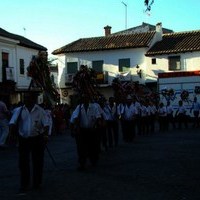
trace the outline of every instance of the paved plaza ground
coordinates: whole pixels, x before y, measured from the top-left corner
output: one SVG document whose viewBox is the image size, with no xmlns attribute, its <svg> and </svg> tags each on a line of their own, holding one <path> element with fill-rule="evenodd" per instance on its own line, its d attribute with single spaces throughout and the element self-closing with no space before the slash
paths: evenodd
<svg viewBox="0 0 200 200">
<path fill-rule="evenodd" d="M 44 180 L 42 189 L 37 191 L 29 191 L 26 195 L 22 196 L 17 195 L 17 191 L 19 186 L 19 176 L 17 160 L 17 147 L 10 147 L 0 151 L 0 200 L 34 199 L 41 200 L 200 200 L 200 129 L 195 129 L 189 128 L 181 130 L 172 130 L 165 133 L 156 132 L 155 134 L 148 136 L 137 136 L 133 143 L 124 143 L 121 139 L 119 146 L 101 154 L 98 166 L 95 168 L 90 167 L 84 172 L 77 171 L 77 159 L 75 141 L 70 135 L 69 131 L 61 135 L 52 136 L 48 146 L 56 162 L 56 167 L 47 152 L 45 154 Z"/>
</svg>

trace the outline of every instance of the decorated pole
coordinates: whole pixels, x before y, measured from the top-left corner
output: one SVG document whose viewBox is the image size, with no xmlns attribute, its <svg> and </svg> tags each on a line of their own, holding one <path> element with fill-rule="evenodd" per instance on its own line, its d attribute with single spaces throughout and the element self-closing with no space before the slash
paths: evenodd
<svg viewBox="0 0 200 200">
<path fill-rule="evenodd" d="M 32 78 L 29 86 L 28 90 L 31 90 L 31 87 L 33 87 L 41 89 L 43 91 L 47 101 L 51 104 L 56 103 L 54 102 L 59 102 L 60 96 L 57 90 L 52 82 L 50 77 L 50 73 L 49 64 L 47 60 L 47 52 L 44 51 L 40 51 L 37 56 L 33 56 L 28 67 L 27 68 L 27 72 L 28 76 Z"/>
</svg>

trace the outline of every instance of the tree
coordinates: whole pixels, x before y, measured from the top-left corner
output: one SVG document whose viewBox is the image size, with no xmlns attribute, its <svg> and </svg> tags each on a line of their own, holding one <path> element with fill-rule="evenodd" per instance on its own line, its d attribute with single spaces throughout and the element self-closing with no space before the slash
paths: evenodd
<svg viewBox="0 0 200 200">
<path fill-rule="evenodd" d="M 151 10 L 151 7 L 154 2 L 154 0 L 145 0 L 144 3 L 146 7 L 145 13 L 146 12 Z"/>
</svg>

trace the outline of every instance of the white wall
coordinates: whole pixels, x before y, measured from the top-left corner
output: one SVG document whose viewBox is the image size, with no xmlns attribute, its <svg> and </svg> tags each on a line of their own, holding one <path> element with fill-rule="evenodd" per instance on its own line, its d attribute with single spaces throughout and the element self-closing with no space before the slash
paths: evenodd
<svg viewBox="0 0 200 200">
<path fill-rule="evenodd" d="M 9 67 L 14 67 L 15 69 L 16 61 L 16 43 L 19 41 L 13 40 L 7 40 L 5 37 L 5 39 L 1 37 L 0 38 L 0 72 L 1 70 L 0 77 L 0 82 L 2 82 L 2 53 L 5 52 L 3 53 L 8 53 L 9 55 Z M 14 69 L 13 71 L 14 73 L 14 77 L 16 77 L 16 73 Z"/>
<path fill-rule="evenodd" d="M 31 78 L 27 76 L 27 68 L 29 65 L 33 55 L 37 55 L 38 54 L 38 50 L 36 50 L 24 47 L 18 46 L 17 49 L 17 59 L 16 63 L 17 67 L 16 69 L 17 75 L 16 80 L 17 84 L 16 85 L 18 89 L 27 89 L 30 83 L 31 79 Z M 20 66 L 19 65 L 19 61 L 20 59 L 24 59 L 24 61 L 25 73 L 22 75 L 19 70 Z"/>
<path fill-rule="evenodd" d="M 133 77 L 135 81 L 140 80 L 137 75 L 136 72 L 136 65 L 140 65 L 142 69 L 143 67 L 144 69 L 144 54 L 147 50 L 145 48 L 141 48 L 139 49 L 133 49 L 119 50 L 115 50 L 91 52 L 78 53 L 66 54 L 65 60 L 64 61 L 64 56 L 59 56 L 59 60 L 62 60 L 62 62 L 58 63 L 59 67 L 60 88 L 65 87 L 65 74 L 67 69 L 66 68 L 67 62 L 78 62 L 78 66 L 82 65 L 86 65 L 89 67 L 93 66 L 92 65 L 92 61 L 99 60 L 103 60 L 104 62 L 103 70 L 109 72 L 110 76 L 112 73 L 114 78 L 119 72 L 118 69 L 118 65 L 119 59 L 130 58 L 130 65 L 131 65 L 130 69 L 132 76 Z"/>
<path fill-rule="evenodd" d="M 169 66 L 168 59 L 169 56 L 179 56 L 180 54 L 181 60 L 181 70 L 186 71 L 190 71 L 199 70 L 200 68 L 200 52 L 194 52 L 190 53 L 175 54 L 165 55 L 161 55 L 153 57 L 146 57 L 145 60 L 146 60 L 145 62 L 147 66 L 146 71 L 146 81 L 148 82 L 153 80 L 153 76 L 154 77 L 155 81 L 157 78 L 157 74 L 161 72 L 168 72 L 169 70 L 168 71 Z M 152 58 L 156 58 L 156 64 L 151 64 L 151 62 Z"/>
</svg>

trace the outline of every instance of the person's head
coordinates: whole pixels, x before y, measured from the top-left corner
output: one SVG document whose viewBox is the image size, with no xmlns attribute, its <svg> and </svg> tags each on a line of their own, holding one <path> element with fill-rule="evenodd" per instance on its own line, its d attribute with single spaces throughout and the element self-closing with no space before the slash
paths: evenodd
<svg viewBox="0 0 200 200">
<path fill-rule="evenodd" d="M 81 102 L 84 104 L 89 104 L 90 100 L 90 98 L 88 94 L 83 94 L 81 97 Z"/>
<path fill-rule="evenodd" d="M 38 96 L 39 95 L 38 92 L 33 91 L 29 91 L 25 93 L 24 94 L 24 104 L 28 107 L 30 107 L 36 104 L 37 104 Z"/>
<path fill-rule="evenodd" d="M 109 97 L 109 104 L 112 105 L 115 103 L 115 98 L 113 97 Z"/>
<path fill-rule="evenodd" d="M 132 99 L 131 95 L 128 95 L 126 99 L 127 104 L 131 104 L 132 103 Z"/>
</svg>

